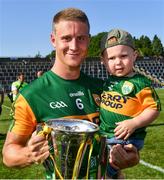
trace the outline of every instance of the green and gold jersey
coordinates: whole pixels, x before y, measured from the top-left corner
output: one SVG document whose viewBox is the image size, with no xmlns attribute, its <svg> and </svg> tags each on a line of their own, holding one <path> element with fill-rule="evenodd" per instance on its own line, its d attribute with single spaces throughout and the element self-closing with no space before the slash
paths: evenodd
<svg viewBox="0 0 164 180">
<path fill-rule="evenodd" d="M 100 96 L 102 92 L 103 85 L 103 81 L 99 79 L 95 79 L 81 73 L 79 78 L 76 80 L 66 80 L 61 78 L 55 74 L 50 70 L 43 75 L 39 78 L 30 83 L 29 85 L 23 88 L 14 104 L 14 117 L 13 115 L 14 122 L 9 130 L 16 134 L 23 135 L 30 135 L 35 130 L 38 123 L 43 123 L 50 119 L 59 118 L 67 118 L 84 119 L 90 121 L 94 123 L 99 123 L 99 110 Z M 53 164 L 49 171 L 46 167 L 47 178 L 53 178 Z M 93 158 L 93 163 L 94 173 L 97 173 L 97 163 L 95 167 L 94 160 Z M 83 177 L 85 176 L 85 172 L 82 172 L 81 176 Z M 86 166 L 85 162 L 83 166 Z M 92 177 L 96 178 L 94 175 Z M 94 149 L 93 152 L 94 155 Z"/>
<path fill-rule="evenodd" d="M 99 123 L 99 111 L 100 95 L 102 91 L 103 81 L 99 79 L 95 79 L 85 75 L 82 72 L 78 80 L 65 80 L 56 75 L 51 70 L 44 74 L 44 75 L 30 83 L 28 86 L 24 87 L 17 99 L 14 105 L 15 108 L 14 113 L 14 119 L 16 123 L 14 123 L 11 129 L 14 133 L 21 135 L 29 135 L 33 132 L 37 125 L 35 124 L 45 122 L 50 119 L 57 118 L 75 118 L 88 120 L 95 123 Z"/>
<path fill-rule="evenodd" d="M 141 113 L 144 109 L 149 108 L 160 110 L 160 102 L 158 97 L 155 91 L 151 86 L 151 81 L 144 76 L 139 74 L 135 74 L 134 76 L 130 77 L 120 77 L 110 76 L 109 78 L 104 85 L 104 90 L 101 97 L 100 114 L 100 120 L 101 122 L 100 127 L 103 132 L 110 138 L 114 136 L 114 132 L 113 132 L 116 126 L 115 123 L 118 122 L 135 117 Z M 145 128 L 143 128 L 136 130 L 132 136 L 136 138 L 142 139 L 146 136 Z"/>
</svg>

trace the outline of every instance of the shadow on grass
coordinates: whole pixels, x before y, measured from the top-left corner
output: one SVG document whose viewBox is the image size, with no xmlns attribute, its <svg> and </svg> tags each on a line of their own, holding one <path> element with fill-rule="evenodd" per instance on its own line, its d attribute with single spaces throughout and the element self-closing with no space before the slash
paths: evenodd
<svg viewBox="0 0 164 180">
<path fill-rule="evenodd" d="M 7 118 L 6 119 L 2 119 L 0 120 L 1 122 L 6 121 L 11 121 L 11 119 Z"/>
<path fill-rule="evenodd" d="M 149 127 L 160 126 L 164 126 L 164 123 L 160 123 L 158 124 L 151 124 L 147 126 Z"/>
<path fill-rule="evenodd" d="M 6 138 L 6 134 L 4 134 L 0 133 L 0 140 L 4 140 Z"/>
</svg>

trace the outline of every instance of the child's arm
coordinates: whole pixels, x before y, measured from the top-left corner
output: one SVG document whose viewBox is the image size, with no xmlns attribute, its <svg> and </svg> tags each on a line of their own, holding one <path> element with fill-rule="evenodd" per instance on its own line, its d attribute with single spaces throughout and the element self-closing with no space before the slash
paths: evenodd
<svg viewBox="0 0 164 180">
<path fill-rule="evenodd" d="M 144 110 L 141 114 L 136 117 L 132 118 L 134 119 L 125 120 L 121 122 L 116 123 L 117 126 L 114 131 L 115 133 L 116 138 L 118 139 L 122 138 L 123 139 L 127 139 L 136 129 L 147 126 L 148 125 L 154 121 L 158 116 L 159 115 L 159 111 L 152 109 L 148 108 Z"/>
</svg>

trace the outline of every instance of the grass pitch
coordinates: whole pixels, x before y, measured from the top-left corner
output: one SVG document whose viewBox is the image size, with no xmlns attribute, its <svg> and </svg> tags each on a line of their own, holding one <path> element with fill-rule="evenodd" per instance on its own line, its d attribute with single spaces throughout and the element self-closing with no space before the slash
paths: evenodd
<svg viewBox="0 0 164 180">
<path fill-rule="evenodd" d="M 148 125 L 147 132 L 147 136 L 146 136 L 144 148 L 141 150 L 140 155 L 140 159 L 145 162 L 145 166 L 141 163 L 134 167 L 123 170 L 125 174 L 127 179 L 164 179 L 164 124 L 164 89 L 158 89 L 157 92 L 160 98 L 162 106 L 162 110 L 159 117 L 158 117 L 156 121 L 149 126 Z M 8 168 L 3 165 L 2 160 L 2 152 L 0 155 L 0 178 L 3 179 L 44 179 L 44 171 L 42 165 L 33 165 L 29 167 L 15 169 L 17 168 Z M 11 121 L 9 116 L 10 112 L 11 103 L 10 103 L 8 98 L 6 97 L 5 96 L 5 101 L 3 105 L 3 111 L 1 116 L 0 117 L 0 151 L 2 151 L 3 144 L 5 139 L 6 133 Z"/>
</svg>

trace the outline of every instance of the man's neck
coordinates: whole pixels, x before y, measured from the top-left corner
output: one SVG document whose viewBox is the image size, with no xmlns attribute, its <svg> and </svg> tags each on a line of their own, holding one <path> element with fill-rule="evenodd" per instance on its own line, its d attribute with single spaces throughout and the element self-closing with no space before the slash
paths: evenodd
<svg viewBox="0 0 164 180">
<path fill-rule="evenodd" d="M 79 78 L 80 74 L 80 67 L 78 68 L 79 67 L 73 68 L 69 67 L 65 68 L 61 68 L 60 66 L 60 68 L 58 67 L 54 64 L 51 70 L 53 71 L 51 72 L 53 72 L 62 78 L 68 80 L 74 80 Z"/>
</svg>

